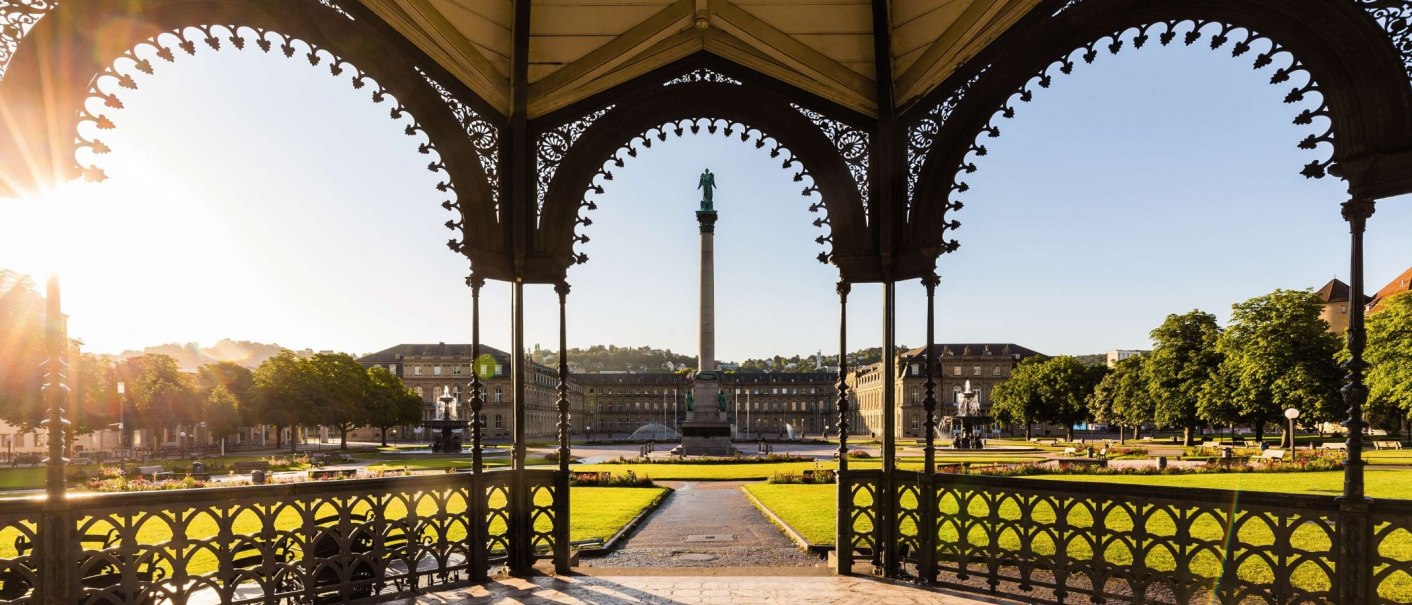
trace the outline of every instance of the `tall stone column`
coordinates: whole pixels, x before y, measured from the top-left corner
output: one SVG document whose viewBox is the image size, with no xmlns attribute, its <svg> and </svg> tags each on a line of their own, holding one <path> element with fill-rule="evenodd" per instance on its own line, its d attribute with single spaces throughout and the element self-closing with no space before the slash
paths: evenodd
<svg viewBox="0 0 1412 605">
<path fill-rule="evenodd" d="M 716 363 L 714 355 L 714 227 L 718 214 L 713 210 L 699 210 L 697 214 L 700 231 L 700 275 L 699 362 L 698 371 L 716 371 Z"/>
</svg>

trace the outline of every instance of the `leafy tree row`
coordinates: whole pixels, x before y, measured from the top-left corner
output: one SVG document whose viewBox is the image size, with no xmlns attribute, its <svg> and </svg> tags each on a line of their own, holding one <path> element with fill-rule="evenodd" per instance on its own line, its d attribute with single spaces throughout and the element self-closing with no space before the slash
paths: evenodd
<svg viewBox="0 0 1412 605">
<path fill-rule="evenodd" d="M 1340 393 L 1343 371 L 1339 366 L 1341 343 L 1320 317 L 1322 302 L 1310 291 L 1279 290 L 1232 306 L 1231 322 L 1223 329 L 1213 315 L 1199 310 L 1169 316 L 1151 332 L 1153 351 L 1118 363 L 1113 369 L 1084 370 L 1081 363 L 1073 357 L 1032 358 L 1020 363 L 1009 380 L 995 388 L 993 415 L 1003 422 L 1025 424 L 1027 438 L 1034 423 L 1047 422 L 1070 427 L 1080 420 L 1092 420 L 1135 429 L 1149 424 L 1159 428 L 1182 430 L 1185 444 L 1192 445 L 1199 427 L 1243 424 L 1252 427 L 1258 440 L 1268 424 L 1283 422 L 1285 409 L 1299 409 L 1301 422 L 1310 425 L 1341 419 L 1345 414 Z M 1382 309 L 1368 320 L 1370 407 L 1376 416 L 1401 420 L 1412 411 L 1412 293 L 1389 298 Z"/>
</svg>

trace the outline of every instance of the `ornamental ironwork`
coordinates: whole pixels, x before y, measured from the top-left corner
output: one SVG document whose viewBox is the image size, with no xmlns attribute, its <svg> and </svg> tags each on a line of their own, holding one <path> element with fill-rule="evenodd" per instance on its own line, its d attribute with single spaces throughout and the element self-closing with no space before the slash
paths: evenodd
<svg viewBox="0 0 1412 605">
<path fill-rule="evenodd" d="M 864 212 L 863 215 L 866 219 L 869 202 L 869 189 L 868 185 L 870 136 L 867 131 L 853 127 L 792 102 L 790 106 L 810 120 L 835 147 L 848 169 L 858 189 Z"/>
<path fill-rule="evenodd" d="M 1404 0 L 1358 0 L 1360 5 L 1387 33 L 1390 41 L 1402 59 L 1405 71 L 1412 80 L 1412 4 Z"/>
<path fill-rule="evenodd" d="M 742 85 L 741 81 L 707 68 L 700 68 L 681 75 L 663 83 L 663 86 L 668 86 L 680 84 L 697 83 L 713 83 L 737 85 Z"/>
<path fill-rule="evenodd" d="M 23 38 L 40 19 L 57 6 L 57 0 L 9 0 L 0 7 L 0 81 L 4 78 L 7 67 Z"/>
<path fill-rule="evenodd" d="M 498 216 L 500 209 L 500 180 L 498 175 L 499 161 L 499 131 L 493 124 L 460 99 L 444 86 L 418 68 L 418 72 L 432 88 L 436 90 L 461 126 L 468 139 L 476 151 L 480 164 L 485 172 L 490 189 L 492 203 Z"/>
<path fill-rule="evenodd" d="M 984 73 L 986 69 L 982 68 L 980 72 L 963 82 L 945 98 L 931 108 L 907 128 L 907 162 L 908 166 L 907 183 L 906 213 L 910 217 L 915 195 L 915 189 L 929 152 L 944 125 L 948 122 L 955 109 L 967 95 L 974 84 Z"/>
<path fill-rule="evenodd" d="M 604 182 L 614 179 L 612 169 L 625 167 L 626 158 L 636 158 L 640 150 L 651 148 L 655 141 L 665 141 L 670 136 L 680 137 L 703 133 L 728 137 L 738 137 L 739 141 L 753 144 L 757 150 L 770 145 L 769 156 L 773 159 L 780 159 L 782 169 L 797 169 L 792 178 L 794 182 L 806 183 L 801 192 L 802 196 L 822 195 L 807 167 L 782 143 L 760 130 L 740 122 L 719 118 L 686 118 L 652 127 L 630 139 L 610 156 L 589 180 L 589 185 L 580 199 L 578 215 L 573 238 L 575 247 L 591 240 L 586 234 L 580 233 L 579 228 L 591 226 L 593 220 L 584 214 L 597 209 L 595 198 L 605 192 Z M 811 204 L 807 209 L 812 213 L 824 215 L 811 222 L 814 226 L 822 229 L 826 226 L 832 227 L 824 204 L 820 201 Z M 832 244 L 832 232 L 815 237 L 815 242 L 827 248 L 816 257 L 822 263 L 829 263 L 833 255 L 828 246 Z M 574 252 L 574 264 L 585 264 L 589 259 L 584 252 Z M 543 174 L 543 163 L 541 163 L 541 188 L 549 182 Z M 562 152 L 558 152 L 557 159 L 562 160 Z M 596 120 L 602 113 L 590 116 Z"/>
<path fill-rule="evenodd" d="M 299 55 L 312 66 L 326 65 L 331 76 L 348 75 L 352 87 L 357 90 L 369 89 L 373 103 L 390 102 L 389 116 L 394 120 L 409 119 L 403 133 L 409 136 L 423 135 L 427 140 L 417 146 L 420 153 L 429 155 L 436 150 L 424 128 L 393 94 L 366 73 L 331 51 L 292 36 L 264 29 L 245 26 L 214 25 L 185 27 L 149 38 L 126 51 L 92 80 L 88 93 L 90 99 L 79 109 L 75 161 L 80 163 L 84 157 L 109 153 L 112 149 L 97 136 L 96 132 L 114 129 L 117 125 L 104 110 L 119 110 L 124 108 L 116 89 L 136 90 L 139 84 L 135 74 L 154 75 L 158 63 L 153 58 L 169 63 L 183 55 L 194 56 L 202 46 L 218 52 L 227 44 L 237 50 L 244 50 L 251 42 L 265 54 L 276 50 L 287 59 Z M 82 170 L 87 180 L 103 180 L 107 175 L 90 161 Z M 437 184 L 438 191 L 454 192 L 454 186 L 448 179 Z M 445 164 L 435 161 L 427 164 L 431 172 L 446 172 Z"/>
<path fill-rule="evenodd" d="M 351 21 L 357 20 L 353 16 L 336 3 L 329 0 L 317 0 L 321 5 L 334 11 Z"/>
<path fill-rule="evenodd" d="M 539 135 L 536 142 L 537 160 L 536 217 L 541 217 L 550 185 L 561 164 L 576 141 L 599 119 L 615 107 L 610 105 L 603 108 L 556 127 Z"/>
<path fill-rule="evenodd" d="M 1001 134 L 997 119 L 1012 119 L 1016 112 L 1015 99 L 1027 103 L 1034 99 L 1035 87 L 1048 89 L 1057 74 L 1070 75 L 1079 60 L 1091 65 L 1098 57 L 1101 49 L 1115 55 L 1126 45 L 1141 49 L 1153 40 L 1164 46 L 1178 40 L 1189 47 L 1205 38 L 1210 50 L 1229 48 L 1233 58 L 1254 53 L 1253 67 L 1258 70 L 1273 66 L 1280 55 L 1289 57 L 1287 65 L 1275 68 L 1269 81 L 1273 85 L 1294 84 L 1283 100 L 1289 105 L 1317 99 L 1318 106 L 1298 112 L 1292 123 L 1301 126 L 1313 126 L 1318 118 L 1326 122 L 1321 133 L 1308 135 L 1297 144 L 1300 149 L 1315 150 L 1322 146 L 1332 147 L 1334 136 L 1330 110 L 1313 75 L 1301 61 L 1279 43 L 1248 28 L 1207 20 L 1172 20 L 1132 27 L 1097 39 L 1056 59 L 1020 86 L 990 118 L 980 130 L 956 167 L 949 189 L 947 211 L 960 210 L 964 204 L 952 196 L 970 190 L 963 176 L 977 171 L 976 158 L 987 155 L 987 148 L 980 143 L 981 137 L 996 138 Z M 1300 172 L 1307 178 L 1323 178 L 1334 162 L 1331 152 L 1328 159 L 1311 161 Z M 944 224 L 943 230 L 953 230 L 960 225 L 954 220 Z M 958 244 L 952 240 L 943 246 L 946 251 L 954 250 Z M 1302 73 L 1308 78 L 1302 83 L 1297 83 L 1295 76 Z"/>
</svg>

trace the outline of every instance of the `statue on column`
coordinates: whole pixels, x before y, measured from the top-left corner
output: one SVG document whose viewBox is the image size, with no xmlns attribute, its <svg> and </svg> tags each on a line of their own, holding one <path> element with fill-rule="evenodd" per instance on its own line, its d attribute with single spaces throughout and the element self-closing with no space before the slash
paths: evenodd
<svg viewBox="0 0 1412 605">
<path fill-rule="evenodd" d="M 686 396 L 686 406 L 688 411 L 694 411 L 694 398 L 693 393 L 689 391 Z"/>
<path fill-rule="evenodd" d="M 727 408 L 727 404 L 726 397 L 724 392 L 718 391 L 717 396 L 718 411 L 725 412 Z"/>
<path fill-rule="evenodd" d="M 716 187 L 714 176 L 708 168 L 700 176 L 698 186 L 703 192 L 703 196 L 701 203 L 700 211 L 707 212 L 713 212 L 713 191 Z"/>
</svg>

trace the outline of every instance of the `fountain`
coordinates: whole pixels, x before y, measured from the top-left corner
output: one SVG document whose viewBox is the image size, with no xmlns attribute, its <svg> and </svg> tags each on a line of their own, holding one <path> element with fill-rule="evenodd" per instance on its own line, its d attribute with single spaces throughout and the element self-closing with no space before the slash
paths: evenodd
<svg viewBox="0 0 1412 605">
<path fill-rule="evenodd" d="M 945 418 L 953 436 L 952 449 L 980 450 L 985 448 L 983 432 L 977 429 L 982 426 L 990 426 L 992 418 L 982 413 L 979 398 L 979 393 L 973 390 L 969 380 L 967 380 L 964 389 L 959 395 L 956 405 L 956 414 Z"/>
<path fill-rule="evenodd" d="M 449 391 L 443 394 L 438 400 L 432 419 L 423 421 L 420 425 L 432 433 L 431 453 L 443 453 L 458 454 L 462 453 L 462 440 L 460 435 L 469 424 L 469 421 L 461 420 L 458 413 L 459 401 L 459 388 L 454 394 Z"/>
</svg>

